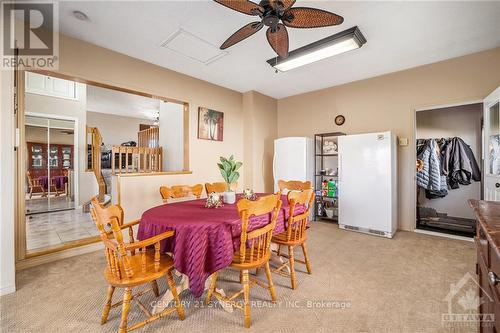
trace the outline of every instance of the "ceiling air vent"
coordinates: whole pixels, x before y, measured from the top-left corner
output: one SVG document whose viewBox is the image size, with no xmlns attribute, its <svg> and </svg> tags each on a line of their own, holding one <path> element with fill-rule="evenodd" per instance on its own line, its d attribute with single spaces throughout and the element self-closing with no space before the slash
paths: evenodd
<svg viewBox="0 0 500 333">
<path fill-rule="evenodd" d="M 227 52 L 221 50 L 216 46 L 193 34 L 182 29 L 179 29 L 167 38 L 161 45 L 161 46 L 192 59 L 207 65 L 219 59 L 227 54 Z"/>
</svg>

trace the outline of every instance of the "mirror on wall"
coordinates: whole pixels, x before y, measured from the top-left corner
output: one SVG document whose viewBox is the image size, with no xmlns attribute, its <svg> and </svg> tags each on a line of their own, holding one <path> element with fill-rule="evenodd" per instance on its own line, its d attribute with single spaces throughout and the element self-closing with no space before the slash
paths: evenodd
<svg viewBox="0 0 500 333">
<path fill-rule="evenodd" d="M 186 109 L 185 104 L 172 102 L 143 93 L 91 83 L 81 83 L 85 80 L 70 80 L 32 72 L 25 72 L 25 128 L 24 163 L 25 193 L 26 253 L 33 253 L 55 249 L 61 246 L 84 244 L 80 241 L 99 236 L 89 212 L 89 202 L 96 195 L 103 204 L 113 202 L 112 177 L 119 174 L 178 171 L 183 171 L 185 167 L 185 147 Z"/>
</svg>

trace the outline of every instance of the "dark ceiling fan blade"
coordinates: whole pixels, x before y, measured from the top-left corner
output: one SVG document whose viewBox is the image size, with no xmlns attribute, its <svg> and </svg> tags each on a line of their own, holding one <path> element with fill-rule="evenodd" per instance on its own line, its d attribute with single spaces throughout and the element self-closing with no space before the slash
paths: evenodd
<svg viewBox="0 0 500 333">
<path fill-rule="evenodd" d="M 282 20 L 284 24 L 288 27 L 297 28 L 312 28 L 323 27 L 342 24 L 343 20 L 343 17 L 333 13 L 319 9 L 303 7 L 298 7 L 287 10 L 283 15 Z"/>
<path fill-rule="evenodd" d="M 221 45 L 220 49 L 224 50 L 225 49 L 247 38 L 252 35 L 258 31 L 263 27 L 263 23 L 256 21 L 258 22 L 253 22 L 246 25 L 241 28 L 233 34 Z"/>
<path fill-rule="evenodd" d="M 259 15 L 264 13 L 264 9 L 259 5 L 251 1 L 245 0 L 213 0 L 216 2 L 222 5 L 239 12 L 249 15 Z"/>
<path fill-rule="evenodd" d="M 276 10 L 280 10 L 283 12 L 291 8 L 296 1 L 297 0 L 270 0 L 270 5 Z"/>
<path fill-rule="evenodd" d="M 269 43 L 276 53 L 282 58 L 288 57 L 289 43 L 288 33 L 286 28 L 283 24 L 279 23 L 274 31 L 272 27 L 269 27 L 266 33 L 267 39 Z"/>
</svg>

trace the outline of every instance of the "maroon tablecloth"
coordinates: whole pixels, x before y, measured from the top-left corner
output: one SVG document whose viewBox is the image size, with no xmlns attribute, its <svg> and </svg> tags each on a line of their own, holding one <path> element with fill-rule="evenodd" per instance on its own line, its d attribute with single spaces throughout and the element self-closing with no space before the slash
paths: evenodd
<svg viewBox="0 0 500 333">
<path fill-rule="evenodd" d="M 138 239 L 143 240 L 169 230 L 175 230 L 175 237 L 162 241 L 161 250 L 165 252 L 172 252 L 174 259 L 174 267 L 180 272 L 188 276 L 191 291 L 195 297 L 199 297 L 203 294 L 205 281 L 212 273 L 230 265 L 235 250 L 240 246 L 241 221 L 238 215 L 236 204 L 226 204 L 222 207 L 215 209 L 205 208 L 206 198 L 184 202 L 170 203 L 152 208 L 143 213 L 138 232 Z M 282 208 L 278 218 L 274 233 L 279 233 L 285 230 L 285 224 L 289 214 L 289 209 L 286 196 L 282 196 Z M 249 231 L 257 228 L 269 222 L 270 214 L 250 218 Z M 300 214 L 304 209 L 298 207 L 295 213 Z"/>
<path fill-rule="evenodd" d="M 66 176 L 53 176 L 52 178 L 54 181 L 54 185 L 55 185 L 57 189 L 64 189 L 65 185 L 68 181 L 68 177 Z M 39 177 L 38 178 L 40 183 L 45 190 L 48 190 L 48 177 L 46 176 L 41 176 Z"/>
<path fill-rule="evenodd" d="M 45 190 L 48 190 L 48 177 L 46 176 L 42 176 L 38 177 L 38 179 L 40 183 Z"/>
<path fill-rule="evenodd" d="M 51 177 L 53 178 L 56 188 L 59 189 L 63 190 L 65 187 L 65 185 L 68 181 L 68 177 L 66 176 L 55 176 Z"/>
</svg>

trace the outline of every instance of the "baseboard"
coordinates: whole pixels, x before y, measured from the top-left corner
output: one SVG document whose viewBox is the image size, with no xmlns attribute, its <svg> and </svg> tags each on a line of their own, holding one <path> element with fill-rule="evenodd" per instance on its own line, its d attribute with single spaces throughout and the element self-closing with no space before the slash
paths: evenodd
<svg viewBox="0 0 500 333">
<path fill-rule="evenodd" d="M 8 286 L 0 287 L 0 296 L 2 296 L 13 293 L 16 291 L 15 285 L 6 285 Z"/>
<path fill-rule="evenodd" d="M 440 237 L 453 239 L 465 241 L 469 242 L 473 242 L 475 238 L 471 237 L 467 237 L 455 235 L 426 230 L 418 229 L 414 229 L 414 232 L 417 233 L 423 234 Z"/>
<path fill-rule="evenodd" d="M 352 231 L 366 234 L 380 237 L 389 238 L 393 238 L 394 234 L 395 234 L 396 230 L 390 231 L 392 232 L 385 231 L 381 231 L 367 228 L 355 227 L 339 223 L 339 228 L 348 231 Z"/>
<path fill-rule="evenodd" d="M 103 246 L 102 242 L 99 242 L 68 249 L 48 254 L 30 258 L 25 259 L 17 262 L 16 265 L 16 271 L 22 270 L 36 266 L 72 257 L 84 254 L 95 252 L 101 250 L 103 250 Z"/>
</svg>

